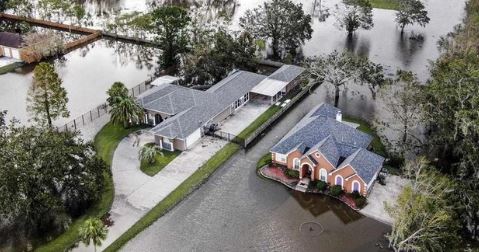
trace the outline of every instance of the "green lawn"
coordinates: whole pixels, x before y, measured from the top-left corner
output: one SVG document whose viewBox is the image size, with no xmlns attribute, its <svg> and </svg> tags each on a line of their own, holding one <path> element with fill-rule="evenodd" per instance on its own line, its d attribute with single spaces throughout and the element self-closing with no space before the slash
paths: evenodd
<svg viewBox="0 0 479 252">
<path fill-rule="evenodd" d="M 269 152 L 267 153 L 260 158 L 257 163 L 257 167 L 256 165 L 257 170 L 258 170 L 264 166 L 270 164 L 272 161 L 272 154 Z"/>
<path fill-rule="evenodd" d="M 180 151 L 161 151 L 161 153 L 156 154 L 156 159 L 154 163 L 150 163 L 146 161 L 141 161 L 141 163 L 140 167 L 141 171 L 150 176 L 154 176 L 155 175 L 165 167 L 181 153 Z M 150 145 L 155 143 L 150 143 L 146 145 Z"/>
<path fill-rule="evenodd" d="M 241 148 L 238 145 L 233 143 L 229 143 L 213 156 L 202 166 L 164 199 L 160 202 L 151 210 L 131 227 L 109 246 L 103 251 L 118 251 L 122 246 L 152 224 L 171 209 L 182 200 L 185 198 L 203 183 L 207 180 L 209 176 L 213 173 L 232 156 Z"/>
<path fill-rule="evenodd" d="M 85 214 L 73 221 L 68 230 L 53 240 L 35 249 L 35 251 L 64 251 L 74 245 L 79 239 L 79 228 L 88 218 L 95 217 L 100 218 L 106 214 L 110 210 L 114 196 L 114 188 L 111 173 L 112 172 L 104 173 L 105 181 L 105 187 L 100 200 L 91 207 Z M 141 128 L 142 127 L 134 127 L 127 129 L 107 123 L 96 136 L 94 142 L 95 147 L 100 158 L 102 158 L 110 168 L 115 149 L 121 140 L 129 134 Z"/>
<path fill-rule="evenodd" d="M 372 8 L 384 9 L 397 10 L 399 7 L 399 1 L 397 0 L 370 0 L 371 4 L 374 7 Z"/>
<path fill-rule="evenodd" d="M 372 136 L 373 136 L 373 139 L 371 144 L 374 152 L 384 157 L 387 157 L 387 154 L 385 146 L 382 143 L 374 128 L 371 127 L 369 123 L 364 120 L 348 116 L 343 116 L 344 121 L 355 123 L 361 125 L 358 127 L 358 131 L 359 130 Z"/>
<path fill-rule="evenodd" d="M 253 133 L 278 111 L 279 111 L 281 107 L 279 106 L 273 105 L 264 112 L 254 121 L 238 135 L 238 137 L 244 140 L 250 136 Z"/>
</svg>

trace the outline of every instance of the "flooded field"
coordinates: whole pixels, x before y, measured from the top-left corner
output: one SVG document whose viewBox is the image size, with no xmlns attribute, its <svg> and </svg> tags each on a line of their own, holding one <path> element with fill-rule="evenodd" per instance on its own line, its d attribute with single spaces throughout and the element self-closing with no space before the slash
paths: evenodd
<svg viewBox="0 0 479 252">
<path fill-rule="evenodd" d="M 67 91 L 69 100 L 68 108 L 73 119 L 106 101 L 106 90 L 116 81 L 120 81 L 130 88 L 144 81 L 155 72 L 156 60 L 153 55 L 157 55 L 154 50 L 135 45 L 108 40 L 100 40 L 69 53 L 61 58 L 53 61 Z M 29 116 L 26 110 L 27 106 L 26 102 L 28 90 L 31 85 L 34 65 L 29 65 L 19 69 L 15 72 L 0 75 L 0 110 L 8 110 L 8 118 L 14 117 L 23 122 L 27 122 Z M 65 123 L 69 119 L 60 119 L 54 123 L 59 126 Z"/>
</svg>

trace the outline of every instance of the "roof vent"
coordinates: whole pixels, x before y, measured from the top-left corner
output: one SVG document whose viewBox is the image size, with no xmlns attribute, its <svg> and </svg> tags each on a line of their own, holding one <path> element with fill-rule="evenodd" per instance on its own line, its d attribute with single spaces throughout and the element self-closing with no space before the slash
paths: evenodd
<svg viewBox="0 0 479 252">
<path fill-rule="evenodd" d="M 342 115 L 341 111 L 338 111 L 336 115 L 336 119 L 338 122 L 342 122 Z"/>
</svg>

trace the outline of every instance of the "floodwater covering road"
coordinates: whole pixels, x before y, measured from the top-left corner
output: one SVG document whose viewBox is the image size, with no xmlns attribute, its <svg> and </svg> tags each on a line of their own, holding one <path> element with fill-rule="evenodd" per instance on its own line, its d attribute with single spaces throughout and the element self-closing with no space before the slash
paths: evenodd
<svg viewBox="0 0 479 252">
<path fill-rule="evenodd" d="M 295 107 L 285 116 L 255 145 L 250 149 L 236 154 L 211 177 L 203 186 L 127 244 L 122 251 L 382 251 L 377 244 L 384 241 L 384 234 L 390 230 L 389 226 L 361 215 L 336 200 L 323 196 L 298 193 L 288 190 L 281 184 L 256 176 L 256 162 L 263 155 L 312 108 L 324 100 L 324 96 L 316 91 Z"/>
</svg>

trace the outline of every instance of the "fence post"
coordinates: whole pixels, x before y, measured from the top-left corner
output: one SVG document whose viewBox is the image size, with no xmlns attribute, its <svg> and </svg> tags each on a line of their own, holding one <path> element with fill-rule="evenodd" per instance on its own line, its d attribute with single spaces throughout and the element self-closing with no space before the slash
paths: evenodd
<svg viewBox="0 0 479 252">
<path fill-rule="evenodd" d="M 88 112 L 90 113 L 90 117 L 91 121 L 93 121 L 92 114 L 91 110 Z"/>
<path fill-rule="evenodd" d="M 77 130 L 76 121 L 76 119 L 73 120 L 75 130 Z"/>
<path fill-rule="evenodd" d="M 100 117 L 100 111 L 98 107 L 97 106 L 98 117 Z"/>
<path fill-rule="evenodd" d="M 82 115 L 82 124 L 85 125 L 84 119 L 84 115 Z"/>
</svg>

